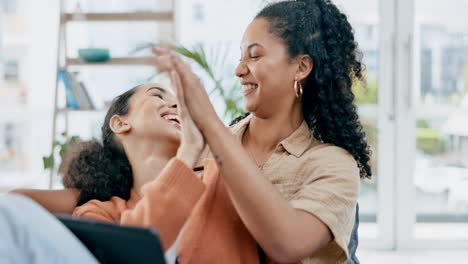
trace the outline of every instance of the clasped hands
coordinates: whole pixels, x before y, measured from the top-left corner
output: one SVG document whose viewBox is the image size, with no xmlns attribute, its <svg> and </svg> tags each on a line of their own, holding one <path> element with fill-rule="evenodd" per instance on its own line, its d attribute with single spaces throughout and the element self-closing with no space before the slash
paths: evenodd
<svg viewBox="0 0 468 264">
<path fill-rule="evenodd" d="M 159 70 L 169 74 L 173 88 L 177 96 L 179 116 L 181 120 L 182 132 L 181 144 L 178 150 L 177 157 L 186 163 L 188 166 L 193 167 L 198 159 L 200 154 L 204 148 L 206 143 L 203 131 L 207 130 L 216 123 L 222 123 L 218 117 L 210 101 L 207 93 L 197 75 L 194 74 L 189 64 L 185 62 L 169 48 L 152 48 L 152 52 L 156 55 L 155 63 Z"/>
</svg>

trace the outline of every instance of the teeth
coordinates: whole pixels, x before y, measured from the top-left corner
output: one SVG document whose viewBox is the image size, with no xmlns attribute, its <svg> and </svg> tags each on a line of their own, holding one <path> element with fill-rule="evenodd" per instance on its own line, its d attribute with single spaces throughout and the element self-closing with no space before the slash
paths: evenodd
<svg viewBox="0 0 468 264">
<path fill-rule="evenodd" d="M 176 120 L 178 122 L 179 120 L 177 115 L 169 114 L 168 115 L 164 115 L 163 118 L 170 121 L 172 120 Z"/>
<path fill-rule="evenodd" d="M 246 85 L 242 85 L 243 92 L 244 91 L 250 90 L 258 88 L 258 85 L 254 84 L 244 84 Z"/>
</svg>

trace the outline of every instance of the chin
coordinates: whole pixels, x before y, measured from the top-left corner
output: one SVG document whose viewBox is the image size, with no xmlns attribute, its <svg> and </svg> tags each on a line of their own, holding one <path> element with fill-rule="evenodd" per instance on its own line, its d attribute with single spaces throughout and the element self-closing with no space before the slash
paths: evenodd
<svg viewBox="0 0 468 264">
<path fill-rule="evenodd" d="M 179 144 L 180 144 L 182 137 L 182 135 L 180 131 L 176 131 L 172 136 L 171 134 L 171 140 L 172 140 L 178 143 Z"/>
<path fill-rule="evenodd" d="M 257 104 L 253 102 L 246 102 L 245 101 L 244 106 L 245 111 L 252 113 L 255 113 L 257 109 Z"/>
</svg>

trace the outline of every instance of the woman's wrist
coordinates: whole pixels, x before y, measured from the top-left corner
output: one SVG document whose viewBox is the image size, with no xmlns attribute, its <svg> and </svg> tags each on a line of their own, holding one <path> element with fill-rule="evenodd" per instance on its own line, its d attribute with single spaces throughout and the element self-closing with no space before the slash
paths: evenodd
<svg viewBox="0 0 468 264">
<path fill-rule="evenodd" d="M 176 157 L 178 159 L 185 163 L 189 168 L 193 168 L 200 155 L 202 150 L 197 147 L 181 146 L 177 152 Z"/>
<path fill-rule="evenodd" d="M 205 139 L 208 139 L 209 135 L 215 133 L 219 132 L 221 128 L 226 128 L 226 127 L 218 117 L 216 115 L 216 118 L 208 118 L 201 124 L 199 124 L 199 128 L 203 135 L 204 135 Z"/>
<path fill-rule="evenodd" d="M 225 131 L 229 131 L 219 118 L 214 119 L 216 120 L 209 120 L 211 121 L 205 123 L 203 128 L 204 129 L 200 128 L 204 136 L 207 141 L 207 143 L 212 139 Z"/>
</svg>

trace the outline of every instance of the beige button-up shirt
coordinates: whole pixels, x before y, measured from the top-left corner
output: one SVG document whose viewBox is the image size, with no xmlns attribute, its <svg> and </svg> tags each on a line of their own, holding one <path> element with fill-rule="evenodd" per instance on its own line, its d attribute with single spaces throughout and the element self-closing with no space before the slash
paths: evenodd
<svg viewBox="0 0 468 264">
<path fill-rule="evenodd" d="M 313 138 L 312 133 L 304 120 L 298 129 L 278 144 L 275 150 L 261 168 L 263 173 L 293 207 L 310 213 L 317 217 L 328 226 L 334 237 L 333 241 L 318 251 L 312 256 L 302 260 L 302 264 L 313 264 L 346 263 L 348 256 L 348 245 L 355 218 L 355 208 L 359 192 L 360 178 L 359 170 L 355 159 L 345 150 L 339 147 L 328 144 L 324 144 Z M 250 115 L 235 125 L 231 127 L 231 131 L 241 140 L 252 116 Z M 206 152 L 204 157 L 211 156 Z"/>
</svg>

